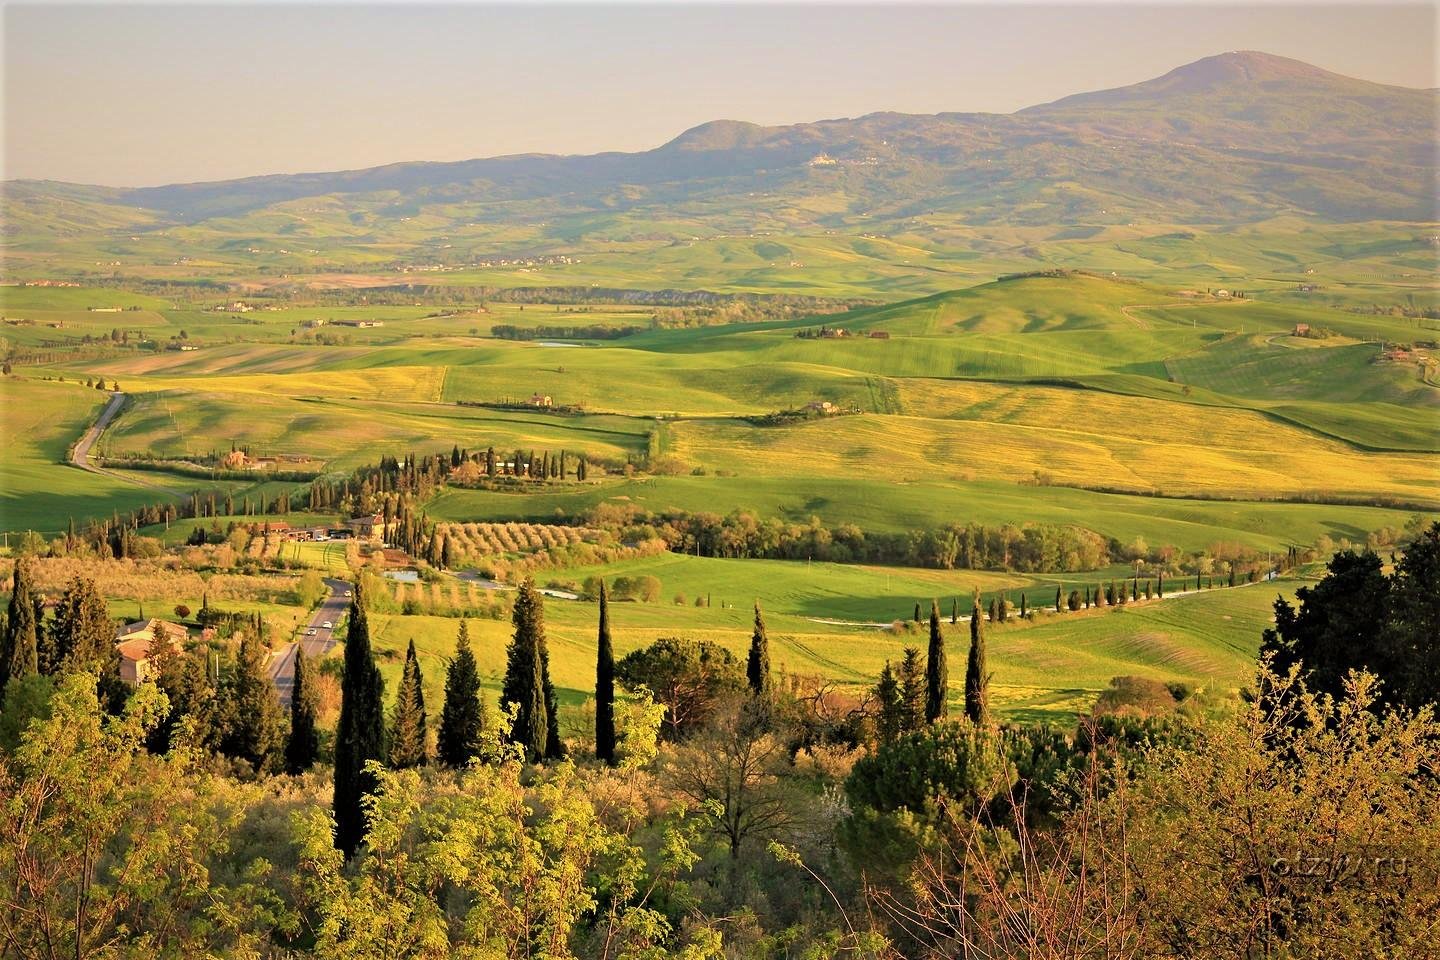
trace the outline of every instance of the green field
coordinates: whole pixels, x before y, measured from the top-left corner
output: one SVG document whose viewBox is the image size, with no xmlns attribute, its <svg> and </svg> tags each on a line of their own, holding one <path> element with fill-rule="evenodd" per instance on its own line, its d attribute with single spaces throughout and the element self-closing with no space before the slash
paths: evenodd
<svg viewBox="0 0 1440 960">
<path fill-rule="evenodd" d="M 651 508 L 737 510 L 885 529 L 915 529 L 958 519 L 989 523 L 1068 522 L 1126 541 L 1138 536 L 1195 550 L 1226 540 L 1267 550 L 1404 522 L 1401 515 L 1337 503 L 1437 508 L 1440 390 L 1422 377 L 1423 368 L 1374 362 L 1380 348 L 1362 338 L 1393 335 L 1409 321 L 1360 315 L 1317 304 L 1220 300 L 1203 290 L 1071 274 L 1024 277 L 841 315 L 778 322 L 649 330 L 628 338 L 569 349 L 491 339 L 478 320 L 630 323 L 642 310 L 497 304 L 483 308 L 319 307 L 385 320 L 386 327 L 349 329 L 367 340 L 335 345 L 293 342 L 289 330 L 305 309 L 288 305 L 235 316 L 212 311 L 196 320 L 246 325 L 252 336 L 188 352 L 120 350 L 116 357 L 50 364 L 48 374 L 116 378 L 133 400 L 96 446 L 101 456 L 195 457 L 243 444 L 254 453 L 305 457 L 337 471 L 403 453 L 468 448 L 567 450 L 614 466 L 663 454 L 658 475 L 509 494 L 446 490 L 428 509 L 449 520 L 544 519 L 624 497 Z M 823 400 L 859 413 L 761 429 L 742 419 Z M 527 397 L 534 391 L 589 411 L 578 417 L 460 405 Z M 27 306 L 46 299 L 71 308 L 111 291 L 21 289 Z M 55 503 L 41 499 L 32 506 L 29 523 L 56 529 L 64 520 Z M 195 486 L 187 477 L 135 476 L 177 495 Z M 1289 336 L 1299 321 L 1337 332 L 1329 341 Z M 839 338 L 798 338 L 823 323 L 851 333 Z M 1266 503 L 1276 499 L 1329 501 L 1330 507 Z M 437 335 L 401 330 L 404 324 L 437 325 Z M 15 478 L 20 489 L 44 486 L 39 475 Z M 1147 495 L 1117 499 L 1071 488 Z M 74 420 L 50 429 L 79 435 Z"/>
<path fill-rule="evenodd" d="M 78 522 L 89 516 L 104 515 L 164 499 L 163 493 L 141 484 L 83 470 L 67 464 L 69 449 L 99 415 L 110 395 L 72 383 L 64 384 L 0 377 L 0 406 L 4 412 L 0 428 L 0 527 L 11 532 L 31 529 L 50 534 L 60 533 L 72 516 Z"/>
<path fill-rule="evenodd" d="M 389 455 L 497 448 L 587 454 L 592 478 L 498 490 L 446 487 L 422 506 L 432 521 L 556 521 L 605 504 L 826 523 L 890 535 L 948 524 L 1075 524 L 1114 540 L 1207 555 L 1345 541 L 1440 510 L 1440 373 L 1426 344 L 1440 337 L 1429 227 L 1388 222 L 1326 223 L 1288 215 L 1239 225 L 970 223 L 968 210 L 944 207 L 857 223 L 838 192 L 783 206 L 753 195 L 719 217 L 696 206 L 658 218 L 637 209 L 527 217 L 439 201 L 400 211 L 372 198 L 312 198 L 155 230 L 142 216 L 77 202 L 74 230 L 61 234 L 25 212 L 5 247 L 13 271 L 83 277 L 96 261 L 108 264 L 103 286 L 0 286 L 6 347 L 23 362 L 0 385 L 6 425 L 0 527 L 58 532 L 67 523 L 190 492 L 203 482 L 164 470 L 92 474 L 64 465 L 65 452 L 100 409 L 104 394 L 38 376 L 117 380 L 131 401 L 96 446 L 102 456 L 196 457 L 242 445 L 255 454 L 299 456 L 334 476 Z M 592 575 L 658 577 L 663 602 L 614 606 L 617 653 L 668 635 L 714 639 L 740 655 L 749 641 L 752 600 L 765 606 L 776 667 L 859 687 L 923 635 L 865 625 L 909 619 L 915 603 L 942 602 L 953 670 L 963 659 L 968 627 L 948 625 L 949 599 L 977 590 L 1048 605 L 1056 588 L 1123 578 L 1121 566 L 1066 576 L 659 555 L 598 566 L 541 571 L 541 583 L 575 584 Z M 1274 595 L 1288 581 L 991 628 L 996 707 L 1007 716 L 1063 718 L 1087 706 L 1115 675 L 1135 674 L 1232 690 L 1246 683 Z M 719 322 L 730 314 L 584 298 L 586 289 L 861 298 L 868 306 L 764 313 L 761 322 Z M 554 677 L 566 704 L 582 702 L 593 678 L 594 605 L 553 599 L 547 603 Z M 392 688 L 406 642 L 415 639 L 435 703 L 456 620 L 374 613 L 375 642 Z M 495 326 L 636 327 L 634 335 L 560 345 L 495 338 Z M 497 689 L 510 624 L 485 619 L 471 623 L 488 686 Z M 285 544 L 279 557 L 344 576 L 343 544 Z M 848 414 L 763 427 L 749 419 L 822 401 Z M 538 393 L 583 414 L 480 407 Z M 496 291 L 566 287 L 560 304 L 497 300 Z M 176 546 L 208 519 L 143 531 Z M 1418 356 L 1382 363 L 1385 345 L 1422 343 Z M 393 266 L 419 251 L 436 262 L 414 274 Z M 270 496 L 297 484 L 221 484 Z M 1322 340 L 1292 336 L 1298 323 L 1332 333 Z M 520 248 L 525 257 L 493 259 L 492 251 Z M 796 336 L 826 326 L 846 336 Z M 215 309 L 241 299 L 251 310 Z"/>
<path fill-rule="evenodd" d="M 1270 622 L 1270 606 L 1277 591 L 1291 591 L 1294 582 L 1223 589 L 1123 607 L 1056 616 L 1043 614 L 1030 622 L 986 625 L 995 706 L 1005 716 L 1063 721 L 1086 708 L 1114 676 L 1133 675 L 1186 682 L 1226 692 L 1245 685 L 1250 679 L 1261 630 Z M 896 598 L 851 598 L 832 590 L 883 591 L 884 571 L 832 571 L 829 584 L 801 585 L 812 572 L 798 571 L 771 585 L 776 570 L 762 563 L 734 561 L 737 577 L 723 581 L 728 589 L 754 587 L 763 591 L 774 668 L 797 674 L 818 675 L 850 687 L 870 685 L 886 660 L 897 660 L 906 646 L 925 647 L 926 634 L 836 627 L 809 621 L 799 611 L 842 608 L 869 615 L 892 608 L 906 587 L 993 583 L 993 575 L 942 575 L 934 571 L 899 572 L 892 577 Z M 721 643 L 743 660 L 752 629 L 749 593 L 731 607 L 703 609 L 669 603 L 612 605 L 611 620 L 617 657 L 666 635 L 702 638 Z M 372 614 L 372 634 L 389 690 L 394 690 L 407 642 L 415 640 L 431 702 L 439 702 L 446 659 L 453 654 L 456 619 Z M 577 704 L 589 696 L 594 683 L 595 605 L 583 602 L 546 600 L 552 675 L 563 703 Z M 482 673 L 493 697 L 499 689 L 510 632 L 509 622 L 472 619 L 470 629 Z M 952 674 L 964 660 L 969 641 L 969 624 L 950 625 L 946 616 L 943 624 Z M 658 568 L 669 582 L 703 584 L 709 576 L 730 574 L 704 562 L 682 574 L 670 560 Z"/>
</svg>

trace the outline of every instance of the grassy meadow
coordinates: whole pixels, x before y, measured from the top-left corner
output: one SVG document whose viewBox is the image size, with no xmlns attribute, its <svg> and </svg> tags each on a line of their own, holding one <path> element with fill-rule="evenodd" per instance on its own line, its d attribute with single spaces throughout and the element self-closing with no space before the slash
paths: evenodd
<svg viewBox="0 0 1440 960">
<path fill-rule="evenodd" d="M 1426 273 L 1430 249 L 1410 224 L 1316 224 L 1288 217 L 1239 227 L 971 225 L 941 209 L 859 235 L 801 224 L 844 208 L 775 211 L 756 199 L 750 226 L 723 233 L 684 217 L 644 227 L 628 213 L 559 218 L 545 227 L 480 222 L 474 210 L 448 228 L 454 261 L 426 273 L 398 273 L 388 264 L 443 224 L 440 208 L 410 219 L 318 198 L 157 232 L 127 220 L 105 241 L 24 231 L 6 245 L 13 269 L 82 276 L 87 262 L 104 261 L 127 282 L 75 287 L 0 286 L 6 345 L 23 361 L 0 384 L 5 409 L 0 528 L 46 530 L 205 487 L 272 495 L 297 484 L 204 482 L 165 471 L 84 472 L 62 462 L 105 401 L 74 379 L 118 381 L 130 401 L 96 446 L 99 456 L 188 458 L 243 445 L 255 454 L 305 457 L 332 477 L 390 455 L 492 447 L 586 454 L 597 466 L 590 479 L 492 490 L 445 487 L 422 507 L 431 520 L 552 522 L 605 504 L 768 517 L 899 534 L 949 523 L 1076 524 L 1128 545 L 1138 538 L 1189 553 L 1276 552 L 1321 540 L 1363 542 L 1368 532 L 1440 510 L 1440 377 L 1425 359 L 1381 363 L 1383 344 L 1435 340 L 1440 323 L 1414 315 L 1440 301 Z M 908 620 L 916 602 L 942 601 L 952 666 L 962 662 L 969 627 L 948 625 L 949 599 L 979 591 L 1048 605 L 1056 589 L 1124 577 L 1122 566 L 1068 576 L 663 556 L 540 572 L 541 583 L 575 584 L 592 575 L 658 577 L 662 602 L 615 605 L 617 653 L 668 635 L 703 637 L 744 653 L 754 599 L 765 607 L 777 667 L 858 687 L 923 634 L 866 625 Z M 1274 596 L 1291 581 L 990 627 L 996 706 L 1008 716 L 1062 718 L 1084 708 L 1114 675 L 1133 674 L 1231 689 L 1244 684 Z M 768 322 L 667 325 L 666 309 L 610 302 L 510 303 L 473 291 L 565 286 L 860 298 L 877 305 Z M 405 644 L 415 639 L 434 703 L 457 624 L 449 617 L 373 615 L 382 668 L 393 690 Z M 554 677 L 567 704 L 583 701 L 593 676 L 594 605 L 547 601 Z M 497 339 L 497 327 L 635 327 L 628 337 L 559 343 Z M 509 622 L 471 621 L 486 682 L 498 688 Z M 341 576 L 347 571 L 343 544 L 284 544 L 277 557 Z M 762 427 L 748 419 L 827 400 L 848 413 Z M 476 406 L 535 394 L 584 410 L 578 415 Z M 143 531 L 176 546 L 206 519 Z M 533 255 L 501 262 L 475 252 L 527 244 Z M 1322 340 L 1292 336 L 1298 323 L 1327 332 Z M 287 608 L 277 622 L 299 624 L 305 612 Z M 214 309 L 240 298 L 248 312 Z M 847 336 L 814 337 L 822 325 Z"/>
<path fill-rule="evenodd" d="M 1057 616 L 1042 613 L 1032 621 L 985 625 L 995 707 L 1003 716 L 1064 722 L 1088 707 L 1113 676 L 1136 675 L 1228 691 L 1249 683 L 1261 631 L 1269 622 L 1275 593 L 1293 591 L 1294 582 L 1259 584 Z M 995 582 L 1004 575 L 940 576 L 938 571 L 892 572 L 894 597 L 851 597 L 831 592 L 857 586 L 862 592 L 881 589 L 887 573 L 871 570 L 819 573 L 815 586 L 799 586 L 812 572 L 782 576 L 780 585 L 771 582 L 778 572 L 761 561 L 734 561 L 735 579 L 723 581 L 738 594 L 750 586 L 761 592 L 775 670 L 821 677 L 854 690 L 871 684 L 886 660 L 898 661 L 907 645 L 924 649 L 927 634 L 827 625 L 807 619 L 806 611 L 843 610 L 867 617 L 896 607 L 905 589 L 936 588 L 953 579 L 976 585 Z M 667 601 L 657 604 L 617 603 L 610 612 L 616 657 L 667 635 L 706 639 L 725 646 L 743 663 L 751 632 L 751 596 L 736 597 L 735 606 L 700 608 L 669 603 L 670 585 L 687 582 L 671 563 L 665 563 Z M 415 640 L 430 703 L 441 700 L 445 662 L 453 653 L 458 621 L 452 618 L 372 614 L 372 636 L 389 692 L 397 684 L 406 644 Z M 578 705 L 589 696 L 594 683 L 595 604 L 578 601 L 545 601 L 552 675 L 563 704 Z M 491 698 L 498 695 L 511 628 L 508 620 L 469 620 L 472 643 Z M 952 625 L 942 616 L 951 673 L 963 664 L 969 641 L 969 624 Z M 718 571 L 701 566 L 690 572 L 699 584 Z M 959 710 L 960 689 L 952 682 L 952 710 Z"/>
</svg>

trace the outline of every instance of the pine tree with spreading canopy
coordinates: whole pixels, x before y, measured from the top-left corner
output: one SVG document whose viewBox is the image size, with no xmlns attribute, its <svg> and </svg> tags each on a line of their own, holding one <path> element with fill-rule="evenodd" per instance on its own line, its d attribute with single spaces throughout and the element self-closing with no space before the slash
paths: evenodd
<svg viewBox="0 0 1440 960">
<path fill-rule="evenodd" d="M 302 644 L 296 644 L 294 674 L 291 696 L 290 721 L 290 731 L 285 750 L 285 770 L 292 775 L 299 775 L 310 769 L 318 758 L 319 746 L 315 695 L 309 674 L 310 668 Z"/>
<path fill-rule="evenodd" d="M 40 672 L 49 675 L 99 667 L 104 677 L 118 676 L 118 654 L 114 646 L 115 624 L 110 618 L 105 600 L 99 593 L 93 580 L 77 577 L 70 582 L 56 606 L 55 615 L 43 637 L 38 637 L 38 656 Z"/>
<path fill-rule="evenodd" d="M 759 602 L 756 600 L 754 606 L 754 624 L 752 634 L 752 641 L 748 652 L 746 675 L 751 692 L 757 696 L 765 696 L 770 690 L 770 658 L 767 632 Z"/>
<path fill-rule="evenodd" d="M 454 768 L 462 767 L 479 755 L 484 724 L 484 716 L 478 667 L 469 643 L 468 624 L 462 619 L 458 632 L 455 655 L 448 665 L 445 686 L 445 694 L 437 740 L 437 757 L 442 764 Z"/>
<path fill-rule="evenodd" d="M 599 588 L 599 611 L 597 645 L 595 707 L 595 737 L 597 758 L 612 766 L 616 761 L 615 697 L 615 667 L 608 615 L 608 594 L 606 585 L 602 577 Z"/>
<path fill-rule="evenodd" d="M 362 798 L 375 792 L 375 776 L 364 768 L 367 762 L 383 760 L 384 723 L 383 710 L 383 682 L 373 657 L 361 583 L 356 583 L 349 612 L 349 625 L 345 646 L 341 709 L 336 731 L 334 785 L 335 842 L 337 847 L 350 859 L 361 844 L 367 831 Z"/>
<path fill-rule="evenodd" d="M 985 723 L 988 718 L 988 678 L 986 674 L 986 655 L 982 619 L 977 597 L 973 610 L 971 622 L 971 640 L 967 662 L 965 685 L 965 715 L 976 726 Z"/>
<path fill-rule="evenodd" d="M 400 682 L 397 691 L 390 741 L 389 763 L 392 768 L 401 769 L 421 766 L 428 762 L 428 736 L 422 677 L 412 637 L 408 645 Z"/>
<path fill-rule="evenodd" d="M 929 642 L 926 665 L 926 691 L 925 718 L 928 723 L 934 723 L 948 716 L 948 668 L 938 606 L 932 599 Z"/>
<path fill-rule="evenodd" d="M 265 664 L 267 653 L 257 634 L 248 632 L 241 637 L 233 672 L 224 680 L 218 693 L 224 731 L 220 744 L 221 753 L 245 761 L 257 772 L 263 771 L 273 763 L 282 747 L 283 726 L 281 710 Z"/>
</svg>

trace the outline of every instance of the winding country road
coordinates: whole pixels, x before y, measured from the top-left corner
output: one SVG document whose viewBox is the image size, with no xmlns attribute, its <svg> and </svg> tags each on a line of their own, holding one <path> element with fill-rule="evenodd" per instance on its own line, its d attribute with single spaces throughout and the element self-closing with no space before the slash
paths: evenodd
<svg viewBox="0 0 1440 960">
<path fill-rule="evenodd" d="M 109 402 L 95 422 L 74 446 L 70 461 L 72 465 L 90 472 L 168 493 L 164 487 L 138 478 L 121 474 L 90 463 L 90 452 L 123 405 L 126 395 L 119 391 L 111 393 Z"/>
<path fill-rule="evenodd" d="M 324 581 L 331 593 L 312 614 L 305 629 L 314 631 L 314 635 L 306 635 L 275 652 L 269 664 L 269 674 L 280 702 L 286 706 L 291 702 L 294 683 L 295 650 L 302 643 L 307 659 L 314 660 L 324 656 L 335 646 L 334 627 L 349 608 L 351 584 L 345 581 L 328 578 Z M 322 626 L 328 621 L 332 627 Z"/>
<path fill-rule="evenodd" d="M 92 448 L 125 401 L 125 393 L 115 392 L 110 395 L 109 402 L 96 421 L 76 444 L 72 452 L 71 461 L 73 465 L 97 473 L 106 473 L 102 469 L 89 463 L 89 455 Z"/>
</svg>

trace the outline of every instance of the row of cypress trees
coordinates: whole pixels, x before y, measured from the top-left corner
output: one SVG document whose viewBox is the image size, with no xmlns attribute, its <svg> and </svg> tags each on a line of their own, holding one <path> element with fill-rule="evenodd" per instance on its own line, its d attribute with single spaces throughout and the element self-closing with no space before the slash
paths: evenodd
<svg viewBox="0 0 1440 960">
<path fill-rule="evenodd" d="M 396 769 L 426 765 L 430 760 L 423 679 L 413 640 L 408 646 L 387 738 L 384 720 L 382 680 L 374 659 L 362 589 L 357 584 L 351 604 L 345 649 L 341 709 L 335 740 L 334 803 L 337 848 L 351 857 L 365 837 L 364 797 L 374 791 L 377 779 L 367 764 L 378 761 Z M 559 735 L 557 699 L 551 679 L 541 596 L 531 579 L 519 587 L 513 614 L 514 635 L 507 652 L 507 665 L 500 701 L 501 709 L 515 712 L 508 739 L 522 747 L 527 760 L 534 762 L 562 757 L 565 752 Z M 456 769 L 482 756 L 484 736 L 488 723 L 477 662 L 470 645 L 468 623 L 460 622 L 455 654 L 447 668 L 444 700 L 436 740 L 436 760 Z M 307 686 L 308 674 L 303 656 L 297 651 L 296 676 L 292 710 L 292 738 L 287 750 L 287 766 L 298 771 L 313 763 L 316 744 L 314 715 Z M 597 753 L 608 762 L 614 761 L 613 659 L 608 630 L 608 600 L 602 597 L 601 646 L 597 667 Z"/>
<path fill-rule="evenodd" d="M 879 704 L 877 736 L 882 743 L 892 742 L 901 735 L 944 720 L 949 716 L 948 691 L 949 678 L 948 663 L 938 602 L 932 600 L 929 621 L 929 642 L 923 665 L 923 687 L 919 651 L 908 647 L 898 675 L 888 660 L 874 689 Z M 987 671 L 983 619 L 978 591 L 972 601 L 970 624 L 971 640 L 966 668 L 964 698 L 964 714 L 972 723 L 981 724 L 988 721 L 988 686 L 990 677 Z M 952 610 L 952 624 L 958 620 L 958 611 Z"/>
</svg>

